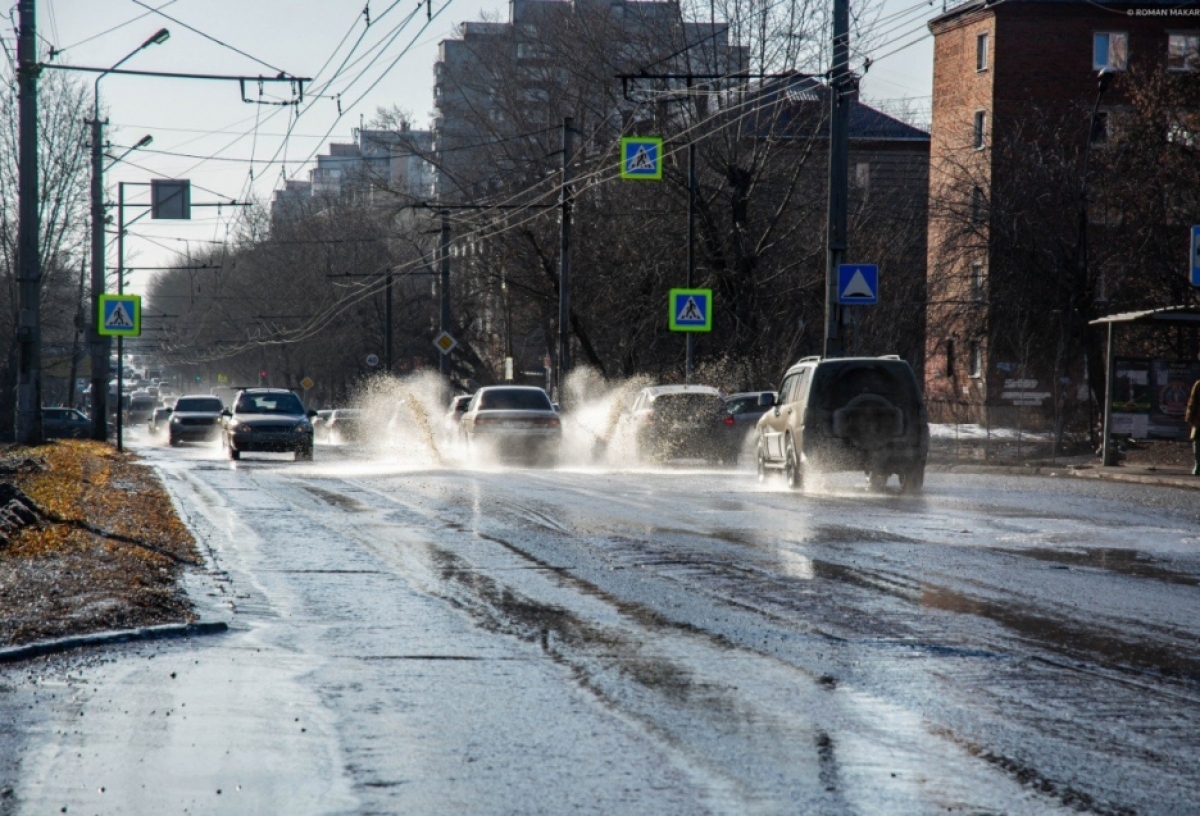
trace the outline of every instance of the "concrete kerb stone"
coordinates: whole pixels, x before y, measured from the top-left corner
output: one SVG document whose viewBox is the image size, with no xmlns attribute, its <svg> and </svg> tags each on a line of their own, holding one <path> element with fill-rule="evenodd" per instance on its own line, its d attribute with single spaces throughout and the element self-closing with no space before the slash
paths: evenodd
<svg viewBox="0 0 1200 816">
<path fill-rule="evenodd" d="M 1188 490 L 1200 490 L 1200 478 L 1181 473 L 1158 473 L 1146 469 L 1132 470 L 1124 467 L 1110 468 L 1088 465 L 1084 466 L 1042 465 L 1017 466 L 942 463 L 930 463 L 929 471 L 940 472 L 989 475 L 1036 476 L 1046 478 L 1064 477 L 1102 480 L 1135 484 L 1170 487 Z"/>
<path fill-rule="evenodd" d="M 132 629 L 101 632 L 42 641 L 0 649 L 0 663 L 11 663 L 46 655 L 60 653 L 86 647 L 118 643 L 221 634 L 228 630 L 228 624 L 222 621 L 200 621 L 183 624 L 166 624 Z"/>
</svg>

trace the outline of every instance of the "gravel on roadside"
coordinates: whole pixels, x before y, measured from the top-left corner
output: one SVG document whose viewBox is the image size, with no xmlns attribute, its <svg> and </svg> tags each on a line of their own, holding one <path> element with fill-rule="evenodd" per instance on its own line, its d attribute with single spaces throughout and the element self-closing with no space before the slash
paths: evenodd
<svg viewBox="0 0 1200 816">
<path fill-rule="evenodd" d="M 153 471 L 128 452 L 119 452 L 109 444 L 80 440 L 61 440 L 34 447 L 0 446 L 0 487 L 0 493 L 17 500 L 7 526 L 0 525 L 0 646 L 12 646 L 51 638 L 196 620 L 181 583 L 183 569 L 204 566 L 192 536 L 177 515 L 169 498 Z"/>
</svg>

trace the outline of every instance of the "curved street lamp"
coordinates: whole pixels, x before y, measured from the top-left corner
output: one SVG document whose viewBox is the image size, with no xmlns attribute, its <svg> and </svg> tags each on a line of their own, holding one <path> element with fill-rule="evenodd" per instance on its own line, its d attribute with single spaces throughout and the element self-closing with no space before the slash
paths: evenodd
<svg viewBox="0 0 1200 816">
<path fill-rule="evenodd" d="M 110 342 L 108 338 L 100 335 L 98 323 L 99 300 L 105 289 L 105 249 L 104 230 L 105 216 L 103 198 L 103 133 L 99 97 L 99 84 L 102 79 L 145 48 L 166 42 L 171 34 L 163 27 L 123 58 L 98 75 L 94 83 L 94 105 L 91 126 L 91 157 L 92 161 L 91 202 L 92 217 L 91 234 L 92 273 L 91 278 L 91 322 L 92 330 L 90 334 L 92 399 L 91 403 L 92 439 L 102 441 L 107 440 L 107 414 Z"/>
</svg>

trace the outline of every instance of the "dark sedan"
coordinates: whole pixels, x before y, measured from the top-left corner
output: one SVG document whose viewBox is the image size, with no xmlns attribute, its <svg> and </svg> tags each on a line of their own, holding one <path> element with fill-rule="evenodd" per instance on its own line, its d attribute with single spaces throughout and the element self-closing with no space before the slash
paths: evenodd
<svg viewBox="0 0 1200 816">
<path fill-rule="evenodd" d="M 222 442 L 230 459 L 238 460 L 243 452 L 294 452 L 297 460 L 311 461 L 313 457 L 313 428 L 310 420 L 316 416 L 316 411 L 306 411 L 299 397 L 289 390 L 276 388 L 249 388 L 238 392 L 232 409 L 221 412 L 225 418 L 222 435 Z"/>
<path fill-rule="evenodd" d="M 774 391 L 755 391 L 735 393 L 724 398 L 725 409 L 726 413 L 722 421 L 723 429 L 729 440 L 729 448 L 735 461 L 743 451 L 753 455 L 756 433 L 756 425 L 759 418 L 770 409 L 761 400 L 762 395 L 770 395 L 773 403 Z"/>
<path fill-rule="evenodd" d="M 220 430 L 221 413 L 224 407 L 219 397 L 207 395 L 192 395 L 177 398 L 172 409 L 167 425 L 168 441 L 171 446 L 176 446 L 183 442 L 208 441 L 216 438 Z"/>
<path fill-rule="evenodd" d="M 67 438 L 88 438 L 91 431 L 91 420 L 79 410 L 65 407 L 48 407 L 42 409 L 43 434 L 46 439 Z"/>
</svg>

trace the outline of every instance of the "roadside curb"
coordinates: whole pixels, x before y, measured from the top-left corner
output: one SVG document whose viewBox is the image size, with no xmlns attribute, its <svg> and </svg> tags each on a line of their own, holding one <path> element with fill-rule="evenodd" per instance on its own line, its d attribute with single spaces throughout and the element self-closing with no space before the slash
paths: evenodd
<svg viewBox="0 0 1200 816">
<path fill-rule="evenodd" d="M 224 633 L 229 629 L 228 624 L 222 621 L 201 621 L 184 624 L 169 624 L 87 634 L 36 642 L 19 646 L 0 649 L 0 663 L 16 662 L 46 655 L 59 653 L 85 647 L 127 642 L 189 637 Z"/>
<path fill-rule="evenodd" d="M 972 464 L 930 463 L 930 470 L 936 472 L 984 475 L 1003 475 L 1077 478 L 1171 487 L 1186 490 L 1200 490 L 1200 478 L 1183 475 L 1137 472 L 1096 466 L 1080 467 L 1039 465 L 1033 466 L 980 465 Z"/>
</svg>

